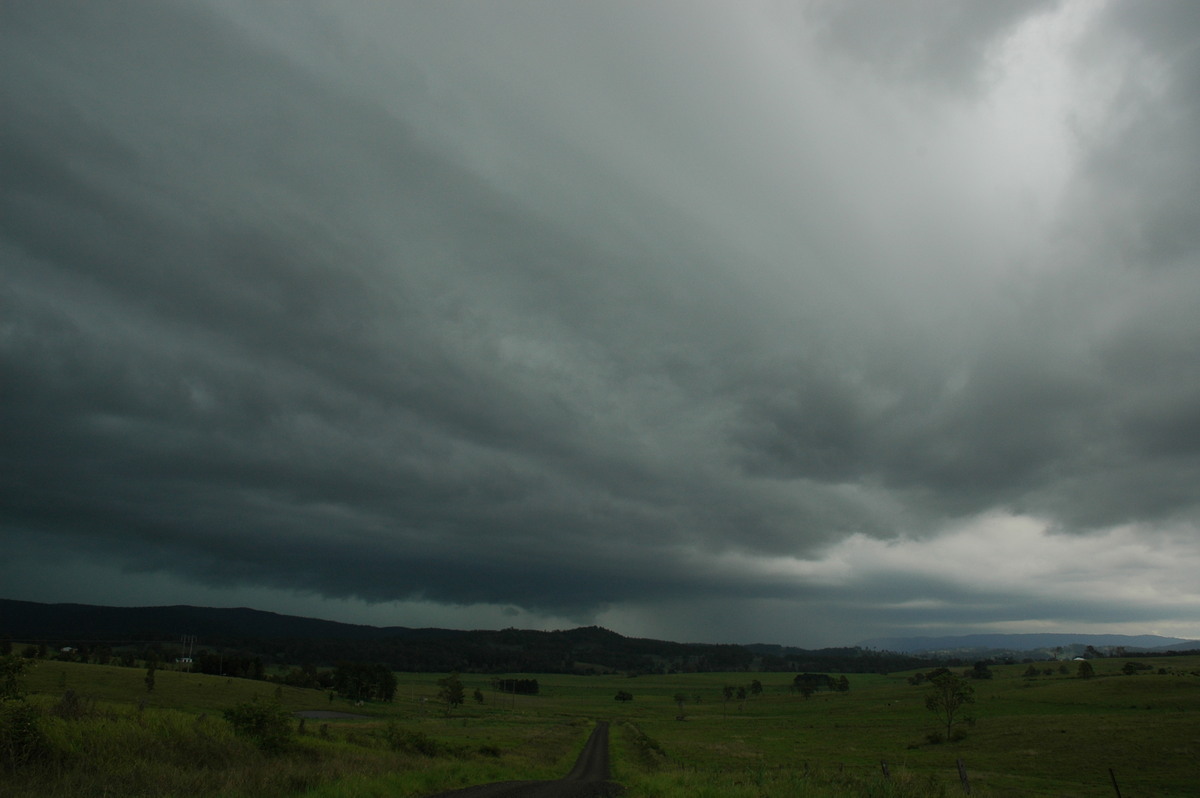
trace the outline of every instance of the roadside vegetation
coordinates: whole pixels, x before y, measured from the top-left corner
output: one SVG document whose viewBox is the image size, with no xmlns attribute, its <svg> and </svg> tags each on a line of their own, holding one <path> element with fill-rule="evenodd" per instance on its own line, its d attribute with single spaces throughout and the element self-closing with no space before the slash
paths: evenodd
<svg viewBox="0 0 1200 798">
<path fill-rule="evenodd" d="M 1123 795 L 1193 796 L 1200 745 L 1200 657 L 1090 659 L 1090 675 L 1082 676 L 1078 663 L 1025 663 L 941 672 L 937 669 L 889 674 L 820 674 L 726 673 L 625 676 L 545 674 L 396 674 L 390 701 L 344 697 L 330 690 L 192 673 L 159 663 L 150 687 L 146 662 L 129 667 L 6 657 L 0 670 L 0 774 L 5 796 L 49 798 L 122 796 L 422 796 L 479 782 L 564 776 L 598 718 L 611 720 L 613 778 L 626 785 L 630 798 L 812 796 L 958 796 L 966 776 L 973 796 L 1112 796 L 1115 778 Z M 349 713 L 359 717 L 298 717 L 301 711 Z"/>
</svg>

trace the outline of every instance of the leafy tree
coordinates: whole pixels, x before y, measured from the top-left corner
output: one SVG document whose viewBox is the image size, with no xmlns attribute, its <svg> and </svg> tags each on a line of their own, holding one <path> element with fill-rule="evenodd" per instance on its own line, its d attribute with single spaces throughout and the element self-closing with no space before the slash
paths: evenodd
<svg viewBox="0 0 1200 798">
<path fill-rule="evenodd" d="M 0 700 L 15 699 L 23 698 L 21 678 L 29 669 L 32 663 L 29 659 L 11 655 L 0 657 Z"/>
<path fill-rule="evenodd" d="M 850 684 L 848 678 L 843 674 L 838 679 L 836 683 L 836 690 L 839 692 L 848 692 L 850 688 Z"/>
<path fill-rule="evenodd" d="M 983 661 L 978 661 L 974 663 L 973 669 L 969 673 L 969 677 L 976 679 L 989 679 L 993 678 L 993 674 L 989 667 L 987 662 Z"/>
<path fill-rule="evenodd" d="M 484 695 L 480 688 L 475 688 L 473 695 L 475 701 L 480 704 L 484 703 Z"/>
<path fill-rule="evenodd" d="M 457 673 L 453 673 L 450 675 L 438 680 L 439 691 L 437 697 L 447 705 L 447 713 L 461 705 L 464 701 L 464 687 Z"/>
<path fill-rule="evenodd" d="M 757 697 L 763 692 L 763 688 L 759 679 L 753 679 L 750 685 L 749 691 L 752 696 Z"/>
<path fill-rule="evenodd" d="M 806 686 L 811 687 L 814 692 L 822 690 L 834 690 L 836 686 L 835 680 L 827 674 L 821 673 L 802 673 L 793 678 L 793 689 L 800 690 Z"/>
<path fill-rule="evenodd" d="M 1079 664 L 1077 672 L 1078 677 L 1085 679 L 1090 678 L 1094 676 L 1094 669 L 1091 663 L 1086 660 L 1081 660 Z"/>
<path fill-rule="evenodd" d="M 632 694 L 626 691 L 621 690 L 616 693 L 615 698 L 616 701 L 627 702 L 634 700 Z"/>
<path fill-rule="evenodd" d="M 930 680 L 930 689 L 926 696 L 925 705 L 928 710 L 934 713 L 945 726 L 946 739 L 950 739 L 955 724 L 965 706 L 974 702 L 974 688 L 964 679 L 951 673 L 944 673 Z"/>
</svg>

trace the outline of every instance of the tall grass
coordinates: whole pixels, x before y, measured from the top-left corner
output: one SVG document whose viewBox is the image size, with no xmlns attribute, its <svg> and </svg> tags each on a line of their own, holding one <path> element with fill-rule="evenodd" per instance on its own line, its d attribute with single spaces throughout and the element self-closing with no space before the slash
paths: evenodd
<svg viewBox="0 0 1200 798">
<path fill-rule="evenodd" d="M 153 692 L 146 690 L 141 669 L 52 662 L 42 663 L 28 675 L 29 699 L 5 702 L 35 723 L 36 749 L 20 762 L 0 756 L 4 798 L 90 798 L 94 796 L 264 796 L 419 796 L 490 781 L 559 777 L 568 770 L 591 726 L 579 717 L 544 717 L 523 704 L 519 714 L 509 705 L 488 708 L 490 715 L 477 718 L 449 717 L 419 698 L 412 684 L 407 701 L 359 706 L 329 701 L 327 693 L 248 681 L 174 672 L 158 672 Z M 268 717 L 306 708 L 351 711 L 360 718 L 335 720 L 290 718 L 288 733 L 266 745 L 252 724 L 238 723 L 239 713 L 260 706 Z"/>
</svg>

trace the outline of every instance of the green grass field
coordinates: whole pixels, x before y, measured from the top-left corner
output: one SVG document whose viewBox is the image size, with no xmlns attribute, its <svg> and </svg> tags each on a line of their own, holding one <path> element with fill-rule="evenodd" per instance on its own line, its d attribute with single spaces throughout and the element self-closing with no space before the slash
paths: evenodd
<svg viewBox="0 0 1200 798">
<path fill-rule="evenodd" d="M 908 684 L 908 674 L 876 675 L 849 674 L 850 691 L 803 697 L 789 690 L 792 674 L 748 673 L 625 677 L 535 674 L 542 689 L 537 697 L 492 691 L 489 676 L 464 674 L 467 702 L 448 715 L 437 699 L 437 674 L 401 674 L 394 702 L 356 706 L 321 692 L 246 680 L 159 670 L 153 692 L 146 692 L 143 669 L 41 661 L 24 678 L 28 704 L 38 707 L 39 755 L 5 771 L 5 796 L 185 795 L 190 796 L 418 796 L 485 781 L 563 776 L 597 719 L 611 719 L 614 778 L 628 786 L 630 796 L 913 796 L 962 794 L 956 762 L 962 759 L 975 796 L 1113 796 L 1110 768 L 1125 796 L 1195 796 L 1200 762 L 1200 658 L 1136 658 L 1151 667 L 1132 676 L 1120 673 L 1126 660 L 1095 660 L 1095 678 L 1077 679 L 1074 673 L 1025 678 L 1026 665 L 994 666 L 994 679 L 973 681 L 977 701 L 967 710 L 976 720 L 963 741 L 935 744 L 926 741 L 938 723 L 924 707 L 925 687 Z M 331 710 L 361 714 L 360 720 L 306 720 L 285 751 L 267 752 L 234 733 L 222 710 L 252 701 L 298 710 Z M 722 686 L 746 686 L 757 677 L 763 694 L 743 700 L 723 700 Z M 619 690 L 634 696 L 628 703 L 613 700 Z M 674 696 L 686 696 L 681 712 Z M 479 687 L 484 703 L 471 699 Z M 77 701 L 62 701 L 69 690 Z"/>
</svg>

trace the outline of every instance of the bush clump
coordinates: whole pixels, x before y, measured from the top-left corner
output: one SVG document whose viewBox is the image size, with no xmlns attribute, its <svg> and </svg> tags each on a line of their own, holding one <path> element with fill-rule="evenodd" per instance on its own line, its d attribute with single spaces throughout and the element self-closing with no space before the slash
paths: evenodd
<svg viewBox="0 0 1200 798">
<path fill-rule="evenodd" d="M 394 751 L 423 755 L 427 757 L 434 757 L 439 755 L 441 748 L 437 742 L 422 732 L 406 730 L 393 723 L 389 723 L 383 732 L 389 748 Z"/>
<path fill-rule="evenodd" d="M 0 765 L 4 770 L 15 771 L 43 757 L 49 750 L 47 738 L 40 725 L 41 712 L 37 707 L 22 701 L 0 701 Z"/>
<path fill-rule="evenodd" d="M 292 741 L 292 716 L 278 704 L 261 703 L 252 701 L 224 710 L 222 715 L 231 725 L 235 733 L 253 740 L 258 747 L 266 752 L 275 753 L 285 750 Z"/>
</svg>

